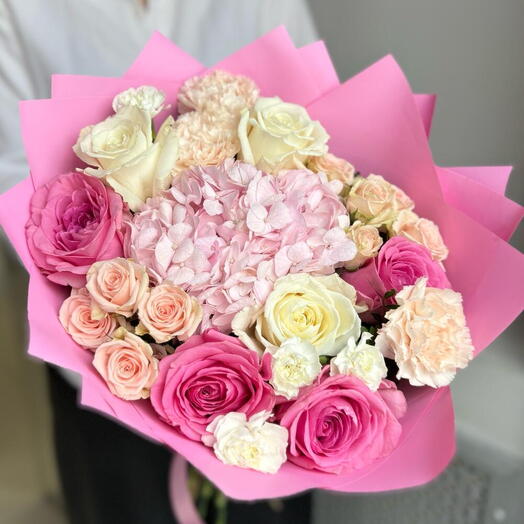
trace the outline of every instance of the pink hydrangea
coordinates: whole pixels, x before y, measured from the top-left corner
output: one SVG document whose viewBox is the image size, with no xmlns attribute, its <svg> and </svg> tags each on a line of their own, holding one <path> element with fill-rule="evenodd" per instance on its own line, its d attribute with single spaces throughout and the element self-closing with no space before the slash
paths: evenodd
<svg viewBox="0 0 524 524">
<path fill-rule="evenodd" d="M 152 279 L 157 282 L 168 279 L 198 298 L 204 309 L 203 330 L 211 326 L 229 332 L 233 316 L 244 307 L 261 304 L 270 292 L 276 279 L 290 273 L 306 272 L 317 274 L 330 274 L 337 266 L 355 257 L 355 247 L 339 225 L 347 212 L 324 175 L 301 170 L 283 172 L 276 176 L 265 174 L 249 164 L 228 160 L 221 165 L 194 168 L 175 176 L 171 189 L 156 197 L 149 199 L 142 211 L 134 216 L 128 245 L 128 255 L 148 268 Z"/>
</svg>

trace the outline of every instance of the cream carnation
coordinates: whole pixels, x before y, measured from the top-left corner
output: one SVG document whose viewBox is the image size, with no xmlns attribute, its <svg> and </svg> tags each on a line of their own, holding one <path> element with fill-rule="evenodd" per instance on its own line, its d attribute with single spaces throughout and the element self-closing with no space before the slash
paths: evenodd
<svg viewBox="0 0 524 524">
<path fill-rule="evenodd" d="M 138 314 L 140 323 L 135 332 L 140 335 L 147 333 L 152 336 L 157 343 L 164 343 L 176 337 L 179 341 L 185 341 L 195 332 L 202 319 L 202 308 L 196 299 L 191 297 L 180 288 L 168 282 L 165 282 L 145 292 L 138 305 Z"/>
<path fill-rule="evenodd" d="M 234 75 L 223 71 L 217 70 L 203 76 L 195 76 L 190 78 L 183 84 L 178 93 L 178 109 L 181 114 L 193 110 L 210 113 L 223 113 L 233 120 L 238 120 L 242 108 L 250 108 L 254 105 L 259 93 L 258 87 L 250 78 L 240 75 Z"/>
<path fill-rule="evenodd" d="M 357 255 L 351 260 L 345 263 L 345 267 L 349 270 L 353 270 L 358 268 L 371 258 L 375 257 L 378 253 L 383 242 L 378 230 L 375 226 L 363 223 L 357 220 L 347 229 L 347 235 L 355 244 L 357 251 Z"/>
<path fill-rule="evenodd" d="M 272 369 L 272 375 L 270 382 L 277 394 L 286 397 L 288 400 L 294 398 L 298 395 L 300 388 L 311 384 L 321 371 L 321 366 L 315 346 L 308 342 L 295 337 L 284 341 L 278 348 L 267 348 L 272 355 L 271 367 Z"/>
<path fill-rule="evenodd" d="M 265 98 L 260 97 L 257 101 L 252 111 L 243 110 L 238 129 L 238 134 L 241 145 L 240 158 L 269 173 L 274 173 L 284 169 L 303 168 L 305 163 L 313 156 L 321 156 L 327 153 L 327 142 L 329 137 L 325 130 L 319 122 L 311 120 L 305 108 L 296 104 L 283 102 L 279 97 Z"/>
<path fill-rule="evenodd" d="M 301 273 L 280 278 L 275 284 L 273 291 L 268 296 L 263 309 L 245 309 L 236 314 L 232 324 L 233 331 L 248 347 L 259 350 L 273 346 L 280 347 L 287 339 L 295 337 L 312 344 L 319 355 L 336 355 L 347 343 L 350 338 L 356 339 L 360 334 L 361 324 L 356 305 L 356 293 L 354 288 L 339 277 L 336 273 L 326 276 L 317 276 Z"/>
<path fill-rule="evenodd" d="M 448 250 L 443 240 L 437 225 L 429 219 L 421 218 L 414 212 L 407 210 L 401 210 L 397 217 L 391 226 L 391 229 L 394 235 L 403 236 L 412 241 L 422 245 L 430 251 L 433 260 L 442 261 L 448 257 Z"/>
<path fill-rule="evenodd" d="M 233 412 L 216 417 L 206 428 L 211 435 L 205 435 L 202 439 L 206 445 L 212 446 L 218 459 L 227 464 L 273 474 L 277 472 L 281 466 L 287 459 L 286 451 L 288 442 L 288 429 L 266 421 L 272 414 L 262 411 L 252 416 L 248 421 L 245 413 Z"/>
<path fill-rule="evenodd" d="M 80 289 L 72 289 L 71 294 L 63 303 L 59 312 L 59 319 L 66 332 L 69 334 L 76 343 L 86 348 L 93 350 L 103 343 L 109 341 L 111 333 L 116 329 L 117 325 L 116 319 L 105 312 L 97 318 L 93 318 L 92 313 L 91 297 L 85 288 Z"/>
<path fill-rule="evenodd" d="M 386 313 L 387 321 L 380 330 L 376 340 L 376 345 L 388 359 L 393 357 L 398 367 L 397 378 L 406 378 L 414 386 L 428 385 L 434 387 L 446 386 L 453 380 L 457 369 L 464 368 L 472 357 L 473 348 L 462 307 L 462 298 L 460 294 L 449 289 L 440 289 L 427 287 L 427 278 L 420 278 L 415 285 L 404 287 L 395 297 L 399 307 Z"/>
<path fill-rule="evenodd" d="M 113 100 L 112 106 L 115 113 L 128 106 L 135 106 L 153 117 L 160 113 L 164 107 L 165 95 L 163 92 L 152 86 L 145 85 L 137 88 L 130 88 L 116 95 Z"/>
<path fill-rule="evenodd" d="M 181 171 L 187 168 L 197 166 L 217 165 L 227 159 L 235 156 L 240 151 L 240 146 L 234 125 L 219 115 L 210 113 L 190 112 L 179 117 L 176 121 L 176 133 L 178 138 L 179 150 L 176 166 L 176 171 Z"/>
<path fill-rule="evenodd" d="M 345 160 L 330 153 L 327 153 L 321 156 L 312 156 L 307 163 L 307 168 L 314 172 L 322 172 L 326 174 L 327 178 L 331 181 L 335 180 L 347 185 L 351 185 L 353 181 L 355 173 L 355 169 L 354 166 Z"/>
<path fill-rule="evenodd" d="M 86 286 L 94 302 L 93 307 L 93 315 L 95 319 L 104 316 L 104 312 L 121 314 L 126 317 L 132 316 L 137 310 L 139 302 L 147 291 L 149 283 L 149 279 L 144 267 L 130 260 L 122 258 L 116 258 L 111 260 L 96 262 L 88 269 Z"/>
<path fill-rule="evenodd" d="M 369 332 L 363 332 L 357 345 L 354 339 L 349 339 L 347 345 L 330 361 L 330 375 L 335 375 L 339 374 L 348 375 L 353 375 L 359 378 L 373 391 L 377 391 L 382 381 L 387 375 L 387 368 L 382 353 L 375 346 L 368 343 L 372 336 Z"/>
<path fill-rule="evenodd" d="M 399 188 L 388 182 L 382 176 L 371 174 L 366 178 L 357 176 L 349 192 L 346 203 L 349 212 L 353 214 L 357 220 L 361 220 L 364 223 L 378 227 L 385 225 L 390 225 L 396 218 L 401 210 L 406 209 L 413 209 L 414 205 L 410 198 Z"/>
</svg>

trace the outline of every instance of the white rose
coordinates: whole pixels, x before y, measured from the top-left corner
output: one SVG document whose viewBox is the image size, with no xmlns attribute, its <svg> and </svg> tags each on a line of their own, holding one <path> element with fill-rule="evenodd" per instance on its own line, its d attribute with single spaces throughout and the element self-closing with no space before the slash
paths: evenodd
<svg viewBox="0 0 524 524">
<path fill-rule="evenodd" d="M 325 276 L 314 276 L 307 274 L 293 274 L 282 277 L 276 281 L 273 291 L 269 294 L 263 309 L 246 308 L 237 313 L 232 322 L 233 331 L 249 347 L 260 351 L 264 348 L 281 346 L 287 339 L 297 337 L 312 344 L 319 355 L 336 355 L 346 344 L 349 338 L 359 338 L 361 324 L 358 312 L 365 310 L 356 304 L 356 293 L 354 288 L 336 274 Z"/>
<path fill-rule="evenodd" d="M 112 106 L 115 113 L 128 106 L 135 106 L 151 116 L 154 117 L 164 109 L 165 94 L 161 91 L 152 86 L 146 86 L 148 85 L 135 88 L 131 88 L 116 95 L 113 100 Z"/>
<path fill-rule="evenodd" d="M 138 210 L 145 200 L 170 186 L 172 170 L 177 158 L 178 144 L 172 117 L 167 117 L 153 142 L 151 116 L 134 106 L 126 106 L 114 115 L 99 123 L 82 129 L 73 150 L 81 160 L 92 166 L 83 170 L 87 174 L 101 178 L 120 194 L 134 212 Z"/>
<path fill-rule="evenodd" d="M 267 473 L 276 473 L 287 458 L 286 451 L 288 440 L 288 429 L 266 421 L 272 415 L 267 412 L 261 412 L 254 415 L 247 421 L 245 413 L 231 412 L 225 415 L 220 415 L 209 424 L 206 429 L 212 435 L 206 435 L 201 438 L 205 444 L 213 447 L 215 454 L 223 463 L 244 468 L 248 468 Z"/>
<path fill-rule="evenodd" d="M 334 357 L 330 363 L 330 376 L 340 374 L 349 375 L 353 375 L 359 378 L 373 391 L 377 390 L 382 380 L 387 374 L 387 369 L 383 355 L 375 346 L 368 344 L 369 339 L 373 337 L 370 333 L 364 332 L 356 346 L 354 339 L 349 339 L 347 346 Z"/>
<path fill-rule="evenodd" d="M 285 397 L 289 400 L 297 396 L 300 388 L 311 384 L 321 371 L 321 366 L 317 352 L 314 346 L 308 342 L 295 337 L 284 341 L 279 348 L 269 349 L 272 355 L 272 376 L 270 383 L 274 388 L 276 393 Z"/>
<path fill-rule="evenodd" d="M 283 102 L 279 97 L 269 98 L 260 97 L 251 112 L 247 109 L 243 110 L 238 129 L 238 134 L 241 145 L 240 159 L 252 164 L 269 173 L 274 173 L 282 169 L 302 168 L 309 157 L 324 155 L 327 151 L 328 134 L 319 122 L 311 120 L 305 108 L 295 104 Z"/>
</svg>

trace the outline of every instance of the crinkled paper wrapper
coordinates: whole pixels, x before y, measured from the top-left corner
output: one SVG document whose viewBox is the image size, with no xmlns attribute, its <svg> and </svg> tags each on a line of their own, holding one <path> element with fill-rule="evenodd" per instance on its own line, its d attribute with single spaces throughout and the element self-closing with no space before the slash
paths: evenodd
<svg viewBox="0 0 524 524">
<path fill-rule="evenodd" d="M 319 120 L 330 134 L 330 151 L 352 162 L 363 174 L 376 173 L 405 190 L 416 202 L 416 212 L 438 223 L 450 253 L 445 266 L 454 289 L 462 293 L 466 315 L 477 353 L 491 343 L 522 310 L 524 293 L 523 256 L 506 242 L 523 216 L 523 208 L 503 196 L 511 168 L 507 166 L 443 168 L 434 165 L 427 139 L 436 97 L 413 94 L 402 71 L 392 56 L 387 56 L 341 85 L 322 41 L 297 49 L 283 27 L 274 30 L 211 68 L 249 76 L 260 86 L 262 96 L 275 96 L 305 106 L 312 117 Z M 157 417 L 148 400 L 127 402 L 112 395 L 91 364 L 92 354 L 76 345 L 62 329 L 57 312 L 68 291 L 42 277 L 28 253 L 24 233 L 32 192 L 58 174 L 70 171 L 80 164 L 71 149 L 81 128 L 105 119 L 111 112 L 112 96 L 125 89 L 146 84 L 162 89 L 174 109 L 177 91 L 186 78 L 205 72 L 203 66 L 160 34 L 155 33 L 123 78 L 59 75 L 52 76 L 52 99 L 22 101 L 20 107 L 24 143 L 32 175 L 0 198 L 0 222 L 30 275 L 28 295 L 28 314 L 30 330 L 29 354 L 82 375 L 81 403 L 110 416 L 145 436 L 166 445 L 181 454 L 230 497 L 248 500 L 284 496 L 314 487 L 346 492 L 373 492 L 420 485 L 434 478 L 445 468 L 455 451 L 453 404 L 449 388 L 403 387 L 408 403 L 407 415 L 402 419 L 403 433 L 397 449 L 388 457 L 363 469 L 340 475 L 305 470 L 287 462 L 275 476 L 225 465 L 215 458 L 212 450 L 181 436 Z M 167 116 L 165 110 L 157 119 Z"/>
</svg>

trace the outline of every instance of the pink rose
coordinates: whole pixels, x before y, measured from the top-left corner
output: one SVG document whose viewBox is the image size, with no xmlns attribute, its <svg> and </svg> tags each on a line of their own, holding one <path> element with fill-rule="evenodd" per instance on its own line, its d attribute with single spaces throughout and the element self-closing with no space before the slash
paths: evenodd
<svg viewBox="0 0 524 524">
<path fill-rule="evenodd" d="M 324 372 L 314 385 L 303 389 L 295 401 L 282 404 L 278 407 L 276 415 L 280 425 L 288 429 L 289 433 L 288 459 L 300 467 L 334 473 L 346 472 L 364 467 L 378 459 L 389 455 L 397 445 L 402 429 L 398 419 L 404 415 L 406 408 L 405 397 L 391 381 L 383 380 L 377 392 L 371 391 L 366 384 L 355 376 L 345 375 L 337 375 L 330 377 Z"/>
<path fill-rule="evenodd" d="M 59 312 L 59 319 L 66 332 L 71 336 L 76 343 L 86 348 L 94 350 L 101 344 L 110 340 L 110 334 L 116 329 L 117 323 L 115 318 L 106 313 L 102 316 L 96 319 L 92 317 L 91 299 L 86 289 L 83 288 L 78 290 L 73 289 L 70 296 L 63 303 Z"/>
<path fill-rule="evenodd" d="M 118 337 L 99 346 L 95 353 L 93 361 L 94 366 L 106 382 L 111 392 L 115 395 L 125 400 L 135 400 L 149 397 L 150 390 L 158 375 L 158 361 L 154 358 L 151 346 L 137 336 L 122 328 L 115 333 Z"/>
<path fill-rule="evenodd" d="M 428 286 L 438 288 L 447 288 L 451 286 L 441 265 L 432 259 L 431 254 L 427 248 L 403 237 L 391 237 L 383 246 L 375 260 L 377 272 L 387 291 L 394 289 L 398 292 L 405 286 L 413 285 L 420 277 L 428 277 Z"/>
<path fill-rule="evenodd" d="M 50 280 L 59 284 L 81 288 L 85 283 L 85 277 L 90 265 L 98 260 L 109 259 L 123 255 L 123 225 L 125 220 L 130 218 L 120 196 L 96 178 L 79 173 L 68 173 L 56 177 L 49 183 L 38 188 L 31 199 L 30 210 L 30 217 L 26 225 L 26 235 L 28 247 L 34 262 Z"/>
<path fill-rule="evenodd" d="M 148 289 L 149 278 L 144 267 L 124 258 L 114 258 L 116 259 L 94 263 L 87 272 L 87 289 L 95 302 L 93 310 L 103 315 L 103 312 L 118 313 L 126 317 L 130 317 L 137 311 L 138 303 Z"/>
<path fill-rule="evenodd" d="M 384 314 L 385 310 L 384 306 L 394 301 L 385 299 L 385 295 L 388 291 L 377 272 L 375 261 L 377 259 L 371 259 L 363 266 L 355 271 L 349 271 L 341 273 L 341 278 L 354 287 L 357 293 L 357 303 L 362 304 L 367 306 L 368 310 L 360 315 L 362 320 L 369 323 L 376 323 L 376 319 L 373 317 L 372 313 Z"/>
<path fill-rule="evenodd" d="M 257 353 L 248 349 L 237 339 L 214 330 L 209 330 L 200 335 L 194 335 L 177 349 L 174 354 L 163 358 L 160 364 L 159 376 L 151 392 L 152 405 L 161 418 L 167 423 L 178 428 L 188 438 L 199 441 L 206 432 L 206 428 L 215 417 L 235 411 L 245 413 L 248 418 L 261 411 L 272 411 L 275 401 L 275 395 L 272 387 L 268 384 L 270 363 L 268 359 L 259 360 Z"/>
<path fill-rule="evenodd" d="M 176 337 L 182 341 L 187 340 L 195 331 L 202 319 L 202 308 L 196 299 L 190 296 L 180 288 L 168 282 L 164 282 L 144 294 L 138 305 L 138 313 L 140 321 L 141 334 L 149 333 L 157 343 L 164 343 Z"/>
</svg>

